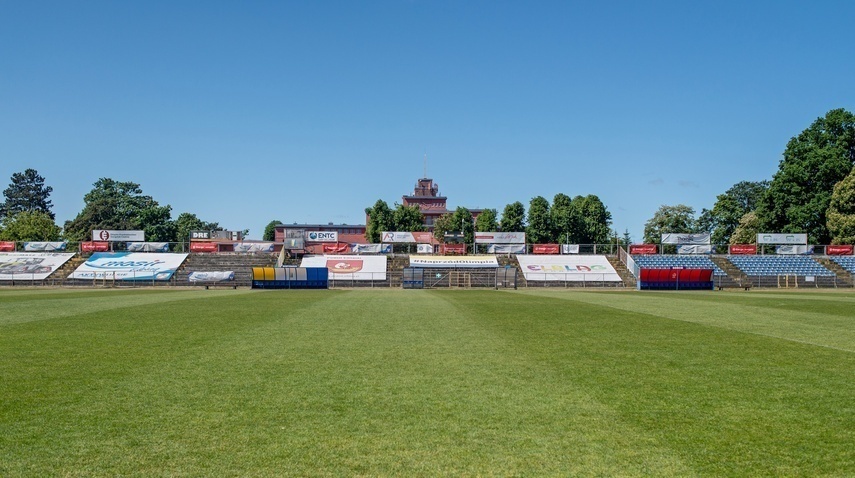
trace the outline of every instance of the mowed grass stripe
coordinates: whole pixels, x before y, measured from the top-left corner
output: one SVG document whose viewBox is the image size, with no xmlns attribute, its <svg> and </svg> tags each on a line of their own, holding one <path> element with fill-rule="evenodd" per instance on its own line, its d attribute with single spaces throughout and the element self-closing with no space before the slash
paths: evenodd
<svg viewBox="0 0 855 478">
<path fill-rule="evenodd" d="M 790 295 L 757 291 L 744 292 L 617 292 L 533 291 L 529 290 L 521 293 L 547 297 L 603 305 L 620 310 L 648 314 L 670 319 L 690 322 L 803 343 L 855 352 L 855 298 L 850 291 L 830 294 L 820 294 L 794 293 Z"/>
</svg>

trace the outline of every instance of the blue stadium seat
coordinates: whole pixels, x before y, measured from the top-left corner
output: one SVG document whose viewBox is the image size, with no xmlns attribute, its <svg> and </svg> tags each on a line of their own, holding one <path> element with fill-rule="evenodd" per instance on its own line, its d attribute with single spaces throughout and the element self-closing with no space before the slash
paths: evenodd
<svg viewBox="0 0 855 478">
<path fill-rule="evenodd" d="M 835 274 L 808 256 L 758 255 L 729 255 L 727 259 L 748 276 L 768 276 L 789 275 L 804 276 L 833 277 Z"/>
</svg>

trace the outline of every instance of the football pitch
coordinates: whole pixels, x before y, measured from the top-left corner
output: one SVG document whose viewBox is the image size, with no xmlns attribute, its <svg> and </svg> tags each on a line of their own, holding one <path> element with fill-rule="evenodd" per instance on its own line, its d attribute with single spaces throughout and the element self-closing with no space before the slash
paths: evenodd
<svg viewBox="0 0 855 478">
<path fill-rule="evenodd" d="M 190 290 L 0 290 L 0 476 L 735 476 L 855 476 L 855 294 L 851 291 L 650 292 L 551 290 L 501 291 L 330 290 L 312 291 Z"/>
</svg>

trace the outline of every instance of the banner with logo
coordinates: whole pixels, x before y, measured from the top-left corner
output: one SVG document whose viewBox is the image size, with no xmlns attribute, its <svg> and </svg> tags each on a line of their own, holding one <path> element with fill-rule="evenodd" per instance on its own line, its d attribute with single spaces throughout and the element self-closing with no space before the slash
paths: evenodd
<svg viewBox="0 0 855 478">
<path fill-rule="evenodd" d="M 580 246 L 577 244 L 563 244 L 562 247 L 561 253 L 564 254 L 578 254 L 579 252 Z"/>
<path fill-rule="evenodd" d="M 169 252 L 169 244 L 166 242 L 128 242 L 127 245 L 127 250 L 133 252 Z"/>
<path fill-rule="evenodd" d="M 197 240 L 211 240 L 211 231 L 205 231 L 195 230 L 190 232 L 190 241 Z"/>
<path fill-rule="evenodd" d="M 190 252 L 197 253 L 215 253 L 219 251 L 219 247 L 217 243 L 207 242 L 191 242 L 189 246 Z"/>
<path fill-rule="evenodd" d="M 420 243 L 429 244 L 433 242 L 433 238 L 432 233 L 428 232 L 383 232 L 381 236 L 381 242 L 386 243 Z"/>
<path fill-rule="evenodd" d="M 392 244 L 357 244 L 355 243 L 350 245 L 351 249 L 350 250 L 351 252 L 356 254 L 365 253 L 392 253 Z"/>
<path fill-rule="evenodd" d="M 15 251 L 15 242 L 9 241 L 3 241 L 1 242 L 0 243 L 0 252 L 10 252 Z"/>
<path fill-rule="evenodd" d="M 855 248 L 853 245 L 830 245 L 826 247 L 826 255 L 852 255 Z"/>
<path fill-rule="evenodd" d="M 807 234 L 781 233 L 757 233 L 757 244 L 782 244 L 787 245 L 791 244 L 796 245 L 803 244 L 807 244 Z"/>
<path fill-rule="evenodd" d="M 106 242 L 96 241 L 89 242 L 80 242 L 80 252 L 105 252 L 109 251 L 110 247 L 110 243 Z"/>
<path fill-rule="evenodd" d="M 25 242 L 23 245 L 24 250 L 28 252 L 49 251 L 64 251 L 67 246 L 67 242 Z"/>
<path fill-rule="evenodd" d="M 432 254 L 434 253 L 434 249 L 433 245 L 429 244 L 418 244 L 417 247 L 417 253 L 420 254 Z"/>
<path fill-rule="evenodd" d="M 118 242 L 145 242 L 144 231 L 140 230 L 92 230 L 92 240 L 95 241 Z"/>
<path fill-rule="evenodd" d="M 654 244 L 630 244 L 629 247 L 629 254 L 658 254 L 658 245 Z"/>
<path fill-rule="evenodd" d="M 496 257 L 483 255 L 473 256 L 437 256 L 411 255 L 409 262 L 410 267 L 435 268 L 495 268 L 499 266 Z"/>
<path fill-rule="evenodd" d="M 330 276 L 330 280 L 353 280 L 357 281 L 386 280 L 387 257 L 383 255 L 372 256 L 346 255 L 315 255 L 313 256 L 304 256 L 300 267 L 324 267 L 328 269 Z"/>
<path fill-rule="evenodd" d="M 525 244 L 525 232 L 475 232 L 475 244 Z"/>
<path fill-rule="evenodd" d="M 682 244 L 677 246 L 677 254 L 712 254 L 712 246 L 708 244 L 704 245 L 696 245 Z"/>
<path fill-rule="evenodd" d="M 0 253 L 0 280 L 43 280 L 65 264 L 75 253 L 40 253 L 12 252 L 10 253 Z"/>
<path fill-rule="evenodd" d="M 488 246 L 488 253 L 497 254 L 525 254 L 525 244 L 492 244 Z"/>
<path fill-rule="evenodd" d="M 620 277 L 604 255 L 546 255 L 542 256 L 520 255 L 517 258 L 526 280 L 535 281 L 591 281 L 622 282 Z"/>
<path fill-rule="evenodd" d="M 533 254 L 560 254 L 560 244 L 532 244 L 532 250 Z"/>
<path fill-rule="evenodd" d="M 729 253 L 735 255 L 753 255 L 757 253 L 757 246 L 753 244 L 734 244 L 729 246 Z"/>
<path fill-rule="evenodd" d="M 166 253 L 153 253 L 119 252 L 112 253 L 96 252 L 83 264 L 78 267 L 69 277 L 69 279 L 99 279 L 132 281 L 137 280 L 149 281 L 153 280 L 160 281 L 165 281 L 170 279 L 177 269 L 186 260 L 188 254 Z"/>
<path fill-rule="evenodd" d="M 466 255 L 466 244 L 440 244 L 440 254 L 453 254 Z"/>
<path fill-rule="evenodd" d="M 711 235 L 708 231 L 707 233 L 697 233 L 693 234 L 681 233 L 663 233 L 661 236 L 661 244 L 676 244 L 703 245 L 711 243 Z"/>
<path fill-rule="evenodd" d="M 804 255 L 813 254 L 814 246 L 812 245 L 777 245 L 776 248 L 776 253 L 783 255 Z"/>
<path fill-rule="evenodd" d="M 217 282 L 234 281 L 234 271 L 193 271 L 188 276 L 188 280 L 191 282 Z"/>
<path fill-rule="evenodd" d="M 306 231 L 304 237 L 306 242 L 312 243 L 315 242 L 338 242 L 338 231 Z"/>
<path fill-rule="evenodd" d="M 322 245 L 322 249 L 325 254 L 344 254 L 350 252 L 351 248 L 349 244 L 345 243 L 341 243 L 329 244 L 326 243 Z"/>
<path fill-rule="evenodd" d="M 233 248 L 234 252 L 251 253 L 270 253 L 274 252 L 274 243 L 270 242 L 257 242 L 259 243 L 251 242 L 239 242 L 233 244 Z"/>
</svg>

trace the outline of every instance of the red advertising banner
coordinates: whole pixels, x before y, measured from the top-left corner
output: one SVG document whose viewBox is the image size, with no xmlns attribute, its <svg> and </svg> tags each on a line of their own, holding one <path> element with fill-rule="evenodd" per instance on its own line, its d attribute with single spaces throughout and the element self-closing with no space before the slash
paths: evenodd
<svg viewBox="0 0 855 478">
<path fill-rule="evenodd" d="M 532 246 L 534 254 L 560 254 L 561 250 L 559 244 L 535 244 Z"/>
<path fill-rule="evenodd" d="M 455 254 L 466 255 L 466 244 L 442 244 L 440 247 L 440 252 L 442 255 L 451 254 Z"/>
<path fill-rule="evenodd" d="M 333 244 L 323 244 L 323 253 L 340 254 L 346 254 L 350 252 L 350 248 L 349 244 L 345 243 L 337 243 Z"/>
<path fill-rule="evenodd" d="M 658 246 L 655 244 L 630 244 L 629 247 L 629 254 L 658 254 Z"/>
<path fill-rule="evenodd" d="M 207 242 L 190 242 L 190 252 L 219 252 L 218 243 Z"/>
<path fill-rule="evenodd" d="M 0 251 L 5 252 L 11 252 L 15 251 L 15 242 L 7 241 L 2 241 L 4 242 L 0 242 Z"/>
<path fill-rule="evenodd" d="M 735 255 L 753 255 L 757 253 L 757 246 L 753 244 L 735 244 L 729 246 L 729 253 Z"/>
<path fill-rule="evenodd" d="M 83 252 L 105 252 L 109 251 L 109 242 L 93 241 L 87 242 L 80 242 L 80 250 Z"/>
<path fill-rule="evenodd" d="M 855 248 L 855 246 L 851 245 L 830 245 L 826 247 L 826 255 L 852 255 Z"/>
</svg>

